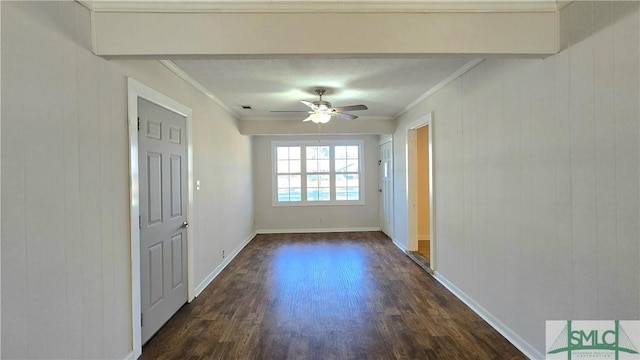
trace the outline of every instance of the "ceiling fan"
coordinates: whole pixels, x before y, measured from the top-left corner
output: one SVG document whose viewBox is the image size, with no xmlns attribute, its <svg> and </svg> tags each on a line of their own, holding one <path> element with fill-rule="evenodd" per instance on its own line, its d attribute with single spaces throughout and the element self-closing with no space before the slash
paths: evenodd
<svg viewBox="0 0 640 360">
<path fill-rule="evenodd" d="M 309 111 L 271 111 L 274 112 L 306 112 L 310 115 L 302 121 L 311 121 L 318 124 L 328 123 L 332 116 L 335 116 L 345 120 L 353 120 L 359 117 L 357 116 L 345 113 L 343 111 L 349 111 L 366 110 L 369 108 L 365 105 L 355 105 L 339 107 L 332 107 L 330 102 L 321 99 L 327 90 L 320 88 L 315 90 L 316 94 L 320 97 L 318 101 L 311 102 L 303 100 L 300 102 L 312 109 Z"/>
</svg>

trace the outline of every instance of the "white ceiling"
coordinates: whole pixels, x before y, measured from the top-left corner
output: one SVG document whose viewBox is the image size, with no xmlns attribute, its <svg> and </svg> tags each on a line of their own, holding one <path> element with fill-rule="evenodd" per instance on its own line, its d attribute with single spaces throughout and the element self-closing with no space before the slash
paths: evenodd
<svg viewBox="0 0 640 360">
<path fill-rule="evenodd" d="M 363 104 L 368 106 L 370 110 L 351 112 L 363 118 L 393 118 L 426 92 L 471 60 L 467 58 L 362 58 L 308 58 L 270 59 L 220 59 L 174 60 L 175 64 L 214 95 L 242 120 L 277 119 L 299 120 L 307 116 L 303 113 L 272 113 L 271 110 L 307 110 L 300 100 L 314 101 L 318 99 L 313 90 L 319 87 L 328 89 L 323 99 L 331 102 L 333 106 L 342 106 Z M 250 105 L 252 110 L 242 110 L 241 105 Z"/>
</svg>

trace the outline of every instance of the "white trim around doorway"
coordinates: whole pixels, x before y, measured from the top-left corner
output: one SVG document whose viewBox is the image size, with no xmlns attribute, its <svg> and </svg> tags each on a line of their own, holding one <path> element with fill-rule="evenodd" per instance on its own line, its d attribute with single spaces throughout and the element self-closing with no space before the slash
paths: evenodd
<svg viewBox="0 0 640 360">
<path fill-rule="evenodd" d="M 128 358 L 136 359 L 142 354 L 141 323 L 140 242 L 139 215 L 140 217 L 139 190 L 138 149 L 138 98 L 143 98 L 186 118 L 187 159 L 188 193 L 187 219 L 193 218 L 193 154 L 192 131 L 192 110 L 176 101 L 130 77 L 128 77 L 128 117 L 130 168 L 130 228 L 131 250 L 132 322 L 132 339 L 133 349 Z M 187 241 L 188 301 L 191 302 L 194 298 L 193 242 L 191 228 L 187 228 Z"/>
<path fill-rule="evenodd" d="M 419 119 L 406 125 L 405 129 L 406 133 L 406 141 L 405 145 L 406 153 L 406 198 L 408 221 L 408 250 L 413 251 L 417 250 L 418 246 L 418 233 L 417 229 L 418 225 L 417 212 L 417 175 L 415 166 L 417 159 L 417 130 L 425 126 L 429 125 L 429 183 L 430 205 L 430 258 L 429 265 L 431 270 L 435 272 L 437 264 L 437 259 L 435 229 L 435 205 L 436 203 L 434 189 L 435 189 L 434 178 L 434 142 L 433 119 L 433 113 L 431 112 Z"/>
</svg>

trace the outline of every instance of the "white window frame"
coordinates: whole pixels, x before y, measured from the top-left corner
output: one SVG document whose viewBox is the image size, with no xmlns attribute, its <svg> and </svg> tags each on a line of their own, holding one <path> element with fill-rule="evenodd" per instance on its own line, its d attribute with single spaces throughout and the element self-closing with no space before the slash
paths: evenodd
<svg viewBox="0 0 640 360">
<path fill-rule="evenodd" d="M 350 140 L 294 140 L 290 141 L 286 140 L 275 140 L 271 142 L 272 158 L 271 166 L 272 172 L 272 205 L 276 207 L 307 206 L 365 205 L 365 171 L 364 162 L 365 151 L 363 139 L 352 139 Z M 277 175 L 277 156 L 276 149 L 280 146 L 301 146 L 301 201 L 287 202 L 278 202 Z M 331 200 L 327 201 L 308 201 L 306 179 L 307 175 L 306 168 L 306 146 L 330 146 L 330 176 Z M 359 200 L 336 200 L 336 191 L 335 180 L 336 176 L 335 165 L 335 146 L 359 146 L 359 152 L 358 162 L 359 196 Z"/>
</svg>

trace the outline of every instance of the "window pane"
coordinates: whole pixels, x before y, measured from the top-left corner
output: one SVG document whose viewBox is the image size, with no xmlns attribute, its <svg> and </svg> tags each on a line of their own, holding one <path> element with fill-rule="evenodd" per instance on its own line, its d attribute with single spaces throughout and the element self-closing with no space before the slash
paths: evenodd
<svg viewBox="0 0 640 360">
<path fill-rule="evenodd" d="M 330 175 L 310 174 L 312 175 L 307 175 L 307 201 L 330 201 Z"/>
<path fill-rule="evenodd" d="M 277 198 L 279 202 L 301 201 L 301 175 L 279 175 L 277 178 Z"/>
<path fill-rule="evenodd" d="M 346 170 L 346 160 L 335 160 L 335 171 L 338 173 L 347 171 Z"/>
<path fill-rule="evenodd" d="M 347 185 L 350 187 L 358 187 L 359 185 L 359 176 L 355 174 L 351 174 L 347 176 Z"/>
<path fill-rule="evenodd" d="M 342 172 L 359 172 L 359 146 L 335 146 L 335 170 L 337 173 Z"/>
<path fill-rule="evenodd" d="M 359 190 L 357 187 L 353 188 L 349 187 L 351 188 L 348 188 L 348 200 L 359 200 Z"/>
<path fill-rule="evenodd" d="M 292 159 L 301 159 L 301 148 L 298 146 L 294 147 L 289 147 L 289 158 Z"/>
<path fill-rule="evenodd" d="M 278 189 L 278 201 L 281 202 L 288 202 L 289 200 L 289 190 L 287 189 Z"/>
<path fill-rule="evenodd" d="M 307 172 L 310 173 L 324 172 L 326 173 L 330 172 L 330 146 L 306 146 L 306 160 Z"/>
<path fill-rule="evenodd" d="M 318 150 L 318 158 L 321 159 L 330 159 L 330 146 L 320 146 Z"/>
<path fill-rule="evenodd" d="M 330 186 L 330 175 L 319 175 L 319 187 L 324 188 L 329 188 Z"/>
<path fill-rule="evenodd" d="M 347 200 L 347 188 L 345 187 L 336 187 L 336 200 Z"/>
<path fill-rule="evenodd" d="M 335 186 L 338 187 L 346 187 L 347 185 L 347 181 L 346 176 L 341 174 L 337 174 L 336 177 L 336 182 Z"/>
<path fill-rule="evenodd" d="M 350 159 L 358 159 L 358 146 L 347 146 L 347 151 L 346 149 L 347 155 L 346 157 Z"/>
<path fill-rule="evenodd" d="M 326 173 L 330 172 L 330 160 L 318 160 L 318 172 L 326 172 Z"/>
<path fill-rule="evenodd" d="M 330 199 L 330 188 L 320 188 L 319 191 L 319 195 L 320 201 L 329 201 Z"/>
<path fill-rule="evenodd" d="M 277 184 L 278 189 L 287 189 L 287 192 L 290 185 L 289 184 L 289 176 L 285 175 L 279 175 L 278 178 L 278 186 Z"/>
<path fill-rule="evenodd" d="M 357 172 L 359 171 L 358 166 L 359 168 L 358 160 L 356 159 L 348 159 L 350 160 L 346 160 L 346 166 L 347 172 Z"/>
<path fill-rule="evenodd" d="M 290 185 L 291 187 L 300 188 L 301 186 L 301 176 L 299 175 L 291 175 L 290 178 Z"/>
<path fill-rule="evenodd" d="M 319 186 L 318 181 L 318 176 L 316 175 L 307 175 L 307 188 L 316 188 Z"/>
<path fill-rule="evenodd" d="M 297 173 L 301 172 L 301 163 L 300 165 L 301 160 L 292 160 L 290 161 L 289 162 L 289 172 L 292 173 Z"/>
<path fill-rule="evenodd" d="M 317 159 L 318 146 L 307 146 L 306 149 L 306 159 Z"/>
<path fill-rule="evenodd" d="M 308 189 L 307 192 L 307 201 L 318 201 L 319 199 L 319 193 L 318 189 Z"/>
<path fill-rule="evenodd" d="M 277 162 L 277 166 L 276 173 L 282 174 L 283 173 L 298 173 L 301 171 L 300 154 L 300 147 L 277 147 L 276 150 Z"/>
<path fill-rule="evenodd" d="M 306 164 L 307 168 L 308 169 L 306 169 L 308 173 L 313 173 L 318 172 L 317 165 L 317 160 L 307 160 Z"/>
<path fill-rule="evenodd" d="M 289 171 L 289 161 L 285 160 L 279 160 L 278 163 L 277 173 L 288 173 Z"/>
<path fill-rule="evenodd" d="M 301 189 L 299 188 L 291 188 L 290 193 L 290 201 L 301 201 Z"/>
<path fill-rule="evenodd" d="M 289 158 L 289 148 L 287 147 L 277 147 L 277 152 L 276 150 L 278 160 L 287 159 Z"/>
</svg>

